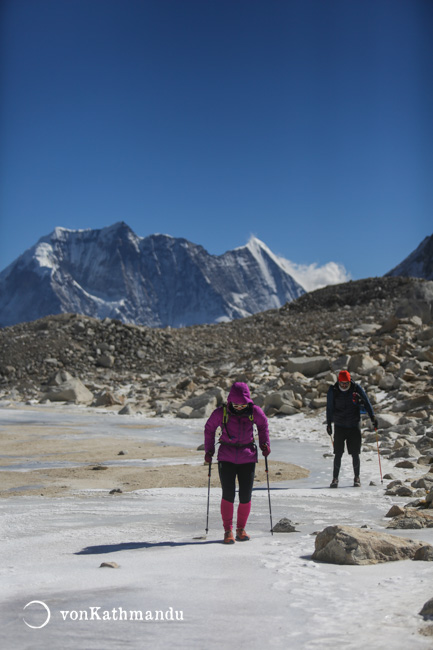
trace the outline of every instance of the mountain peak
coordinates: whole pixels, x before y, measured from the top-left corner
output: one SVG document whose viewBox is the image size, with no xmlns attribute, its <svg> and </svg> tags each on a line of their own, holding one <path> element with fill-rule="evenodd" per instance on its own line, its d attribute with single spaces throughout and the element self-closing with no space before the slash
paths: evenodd
<svg viewBox="0 0 433 650">
<path fill-rule="evenodd" d="M 251 315 L 260 311 L 279 307 L 303 294 L 304 290 L 278 261 L 266 245 L 255 237 L 251 237 L 247 245 L 218 256 L 210 255 L 204 248 L 185 239 L 177 239 L 167 235 L 137 236 L 125 222 L 121 221 L 100 230 L 69 230 L 65 228 L 56 228 L 51 235 L 41 238 L 38 243 L 0 274 L 0 322 L 3 326 L 64 312 L 78 313 L 99 318 L 111 317 L 127 322 L 155 327 L 179 326 L 226 321 Z"/>
<path fill-rule="evenodd" d="M 425 237 L 418 247 L 406 258 L 397 266 L 386 274 L 386 276 L 393 276 L 416 277 L 429 280 L 433 280 L 433 233 L 432 235 Z"/>
<path fill-rule="evenodd" d="M 131 229 L 127 223 L 123 221 L 120 221 L 108 226 L 101 229 L 101 232 L 109 233 L 113 233 L 128 234 L 132 233 L 135 235 L 134 231 Z"/>
<path fill-rule="evenodd" d="M 256 250 L 261 249 L 269 250 L 265 244 L 259 239 L 255 236 L 251 235 L 247 243 L 247 244 L 238 247 L 232 250 L 241 250 L 248 249 L 252 251 Z"/>
</svg>

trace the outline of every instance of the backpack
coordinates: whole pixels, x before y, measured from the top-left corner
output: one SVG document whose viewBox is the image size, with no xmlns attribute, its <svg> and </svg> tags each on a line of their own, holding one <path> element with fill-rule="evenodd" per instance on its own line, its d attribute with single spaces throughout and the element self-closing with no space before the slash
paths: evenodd
<svg viewBox="0 0 433 650">
<path fill-rule="evenodd" d="M 219 439 L 218 444 L 236 447 L 237 448 L 242 448 L 251 447 L 257 450 L 257 447 L 254 441 L 254 431 L 253 433 L 253 439 L 250 443 L 244 444 L 235 443 L 229 442 L 224 442 Z M 226 427 L 229 418 L 229 414 L 227 404 L 223 404 L 223 414 L 222 431 L 225 431 L 229 439 L 231 440 L 231 437 Z M 254 424 L 254 413 L 253 411 L 248 415 L 248 419 Z"/>
</svg>

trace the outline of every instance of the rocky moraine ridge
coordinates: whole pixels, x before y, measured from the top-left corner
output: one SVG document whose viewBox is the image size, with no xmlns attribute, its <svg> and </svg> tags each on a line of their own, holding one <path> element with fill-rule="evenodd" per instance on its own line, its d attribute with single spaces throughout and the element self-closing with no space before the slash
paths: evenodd
<svg viewBox="0 0 433 650">
<path fill-rule="evenodd" d="M 75 314 L 63 314 L 0 329 L 0 389 L 3 395 L 23 400 L 36 399 L 58 400 L 59 386 L 66 380 L 77 387 L 81 381 L 93 395 L 76 395 L 75 401 L 102 405 L 104 393 L 143 412 L 155 415 L 173 414 L 182 417 L 203 417 L 219 402 L 234 379 L 241 378 L 249 383 L 256 400 L 270 416 L 322 408 L 327 386 L 336 379 L 336 370 L 345 367 L 366 387 L 374 402 L 376 392 L 385 391 L 398 402 L 415 395 L 425 395 L 427 409 L 431 385 L 433 355 L 432 346 L 432 320 L 433 282 L 399 277 L 361 280 L 314 291 L 280 308 L 228 323 L 196 326 L 180 329 L 156 329 L 125 324 L 113 319 L 99 320 Z"/>
<path fill-rule="evenodd" d="M 303 412 L 308 415 L 324 412 L 327 388 L 336 381 L 338 369 L 348 368 L 354 379 L 366 389 L 373 404 L 380 403 L 377 410 L 383 454 L 430 463 L 433 459 L 433 282 L 401 277 L 387 277 L 362 280 L 324 288 L 305 295 L 279 309 L 261 313 L 245 319 L 214 325 L 203 325 L 180 329 L 155 329 L 124 324 L 116 320 L 98 320 L 74 314 L 63 314 L 0 329 L 0 398 L 22 401 L 67 401 L 86 404 L 93 408 L 108 407 L 123 413 L 141 412 L 149 416 L 205 417 L 224 400 L 233 380 L 244 380 L 249 384 L 255 402 L 263 407 L 269 417 Z M 375 435 L 363 437 L 366 444 L 375 442 Z"/>
<path fill-rule="evenodd" d="M 400 277 L 361 280 L 314 291 L 280 308 L 228 323 L 195 326 L 181 329 L 156 329 L 125 324 L 113 319 L 99 320 L 75 314 L 63 314 L 0 329 L 0 396 L 17 400 L 76 401 L 95 407 L 121 405 L 148 415 L 175 415 L 179 417 L 206 417 L 216 405 L 223 401 L 232 382 L 237 379 L 248 382 L 255 400 L 269 416 L 316 412 L 325 406 L 327 388 L 340 368 L 348 368 L 354 379 L 364 385 L 373 403 L 382 400 L 379 412 L 394 422 L 402 413 L 418 426 L 432 424 L 433 332 L 432 312 L 433 282 Z"/>
</svg>

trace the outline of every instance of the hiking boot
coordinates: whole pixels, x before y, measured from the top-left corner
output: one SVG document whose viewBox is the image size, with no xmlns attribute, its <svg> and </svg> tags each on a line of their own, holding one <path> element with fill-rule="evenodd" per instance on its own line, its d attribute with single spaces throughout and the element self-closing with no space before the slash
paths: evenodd
<svg viewBox="0 0 433 650">
<path fill-rule="evenodd" d="M 224 539 L 223 543 L 226 544 L 234 544 L 235 542 L 235 540 L 232 529 L 228 531 L 225 531 L 224 535 Z"/>
<path fill-rule="evenodd" d="M 250 540 L 250 536 L 246 533 L 245 529 L 241 528 L 237 528 L 236 531 L 236 541 L 246 541 Z"/>
<path fill-rule="evenodd" d="M 337 488 L 338 486 L 338 478 L 333 478 L 331 484 L 330 483 L 330 488 Z"/>
<path fill-rule="evenodd" d="M 354 480 L 353 486 L 356 487 L 361 487 L 360 477 L 358 476 L 359 477 L 355 477 Z"/>
</svg>

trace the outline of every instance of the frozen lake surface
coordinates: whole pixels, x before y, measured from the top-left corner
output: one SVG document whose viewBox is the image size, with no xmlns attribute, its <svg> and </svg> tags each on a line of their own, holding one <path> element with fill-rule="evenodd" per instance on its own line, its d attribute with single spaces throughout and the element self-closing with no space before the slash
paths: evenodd
<svg viewBox="0 0 433 650">
<path fill-rule="evenodd" d="M 1 535 L 1 613 L 0 644 L 1 650 L 113 649 L 219 648 L 229 646 L 248 649 L 279 648 L 304 650 L 341 648 L 411 650 L 433 648 L 433 640 L 420 635 L 418 630 L 426 625 L 418 614 L 424 603 L 433 597 L 432 563 L 408 561 L 361 567 L 313 563 L 314 533 L 332 524 L 367 525 L 376 530 L 384 530 L 389 520 L 384 517 L 393 503 L 405 504 L 406 500 L 385 496 L 380 480 L 377 453 L 363 451 L 361 469 L 362 489 L 352 488 L 351 458 L 344 455 L 339 490 L 329 490 L 332 468 L 331 446 L 322 419 L 296 416 L 270 421 L 272 458 L 295 463 L 311 470 L 307 479 L 271 484 L 271 496 L 273 524 L 285 516 L 296 523 L 297 533 L 271 535 L 267 485 L 260 484 L 254 489 L 252 512 L 247 526 L 252 541 L 227 547 L 221 544 L 222 530 L 219 511 L 220 489 L 211 489 L 209 532 L 205 540 L 193 539 L 204 534 L 206 521 L 207 469 L 203 467 L 203 488 L 155 488 L 113 496 L 101 490 L 71 497 L 13 497 L 0 501 Z M 202 442 L 204 421 L 192 421 L 119 416 L 82 409 L 44 407 L 18 409 L 9 407 L 0 410 L 0 427 L 33 423 L 48 427 L 79 427 L 83 435 L 129 437 L 195 449 Z M 382 470 L 403 479 L 423 475 L 424 469 L 408 470 L 395 468 L 393 463 L 382 458 Z M 433 529 L 397 531 L 393 534 L 433 543 Z M 120 568 L 100 568 L 101 562 L 116 562 Z"/>
</svg>

